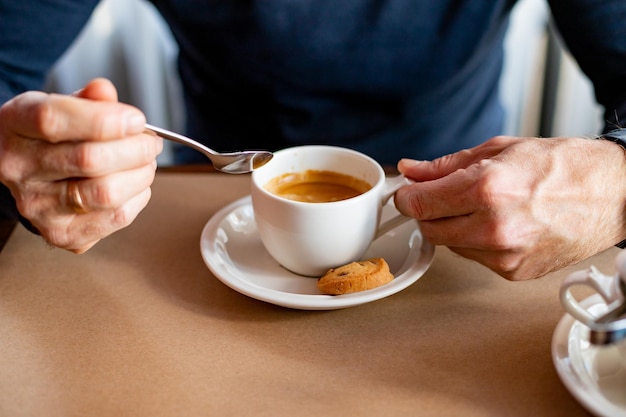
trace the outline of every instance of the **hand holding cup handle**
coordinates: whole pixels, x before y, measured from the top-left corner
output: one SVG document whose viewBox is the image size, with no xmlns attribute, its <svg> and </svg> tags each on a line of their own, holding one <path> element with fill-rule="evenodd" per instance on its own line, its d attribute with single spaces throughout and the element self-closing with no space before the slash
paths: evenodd
<svg viewBox="0 0 626 417">
<path fill-rule="evenodd" d="M 415 182 L 401 174 L 397 176 L 388 178 L 385 181 L 383 194 L 382 205 L 386 205 L 393 196 L 397 190 L 404 186 L 413 184 Z M 403 224 L 408 221 L 413 219 L 413 218 L 400 214 L 380 224 L 374 239 L 376 239 L 393 229 Z"/>
</svg>

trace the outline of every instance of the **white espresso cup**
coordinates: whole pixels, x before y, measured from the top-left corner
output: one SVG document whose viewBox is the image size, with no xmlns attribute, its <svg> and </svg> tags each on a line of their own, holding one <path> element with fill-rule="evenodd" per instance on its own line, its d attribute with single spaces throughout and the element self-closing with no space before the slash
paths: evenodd
<svg viewBox="0 0 626 417">
<path fill-rule="evenodd" d="M 252 175 L 251 196 L 255 220 L 260 238 L 270 255 L 285 268 L 299 275 L 319 277 L 330 269 L 360 259 L 375 238 L 410 218 L 399 215 L 380 225 L 382 208 L 400 187 L 411 182 L 402 176 L 387 178 L 381 166 L 369 156 L 353 150 L 332 146 L 300 146 L 277 151 L 269 163 L 254 171 Z M 295 201 L 277 195 L 264 188 L 270 181 L 285 174 L 311 171 L 329 171 L 354 177 L 371 185 L 368 191 L 344 200 L 320 203 Z"/>
</svg>

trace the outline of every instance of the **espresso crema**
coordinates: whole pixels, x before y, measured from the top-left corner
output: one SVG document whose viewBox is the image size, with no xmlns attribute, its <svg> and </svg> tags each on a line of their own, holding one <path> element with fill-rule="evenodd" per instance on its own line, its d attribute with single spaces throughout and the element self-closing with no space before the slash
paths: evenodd
<svg viewBox="0 0 626 417">
<path fill-rule="evenodd" d="M 308 170 L 301 172 L 287 173 L 274 178 L 267 183 L 264 187 L 267 191 L 284 198 L 296 201 L 316 203 L 331 202 L 348 199 L 364 193 L 373 188 L 369 183 L 365 181 L 352 176 L 331 171 L 317 170 Z"/>
</svg>

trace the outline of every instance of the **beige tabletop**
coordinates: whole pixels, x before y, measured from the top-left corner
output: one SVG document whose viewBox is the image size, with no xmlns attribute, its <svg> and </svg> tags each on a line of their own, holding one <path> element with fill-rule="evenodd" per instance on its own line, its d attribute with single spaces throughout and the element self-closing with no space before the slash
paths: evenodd
<svg viewBox="0 0 626 417">
<path fill-rule="evenodd" d="M 326 311 L 298 311 L 276 306 L 236 293 L 215 278 L 204 264 L 199 248 L 201 229 L 218 209 L 249 193 L 249 177 L 218 174 L 160 173 L 155 181 L 151 203 L 130 227 L 108 238 L 82 256 L 49 247 L 42 239 L 17 226 L 0 255 L 0 416 L 392 416 L 589 416 L 588 412 L 570 395 L 557 375 L 551 359 L 551 338 L 563 311 L 558 299 L 558 288 L 566 273 L 594 264 L 607 273 L 613 272 L 614 249 L 575 267 L 531 282 L 508 282 L 478 264 L 458 257 L 445 248 L 437 248 L 432 266 L 419 281 L 396 295 L 356 307 Z"/>
</svg>

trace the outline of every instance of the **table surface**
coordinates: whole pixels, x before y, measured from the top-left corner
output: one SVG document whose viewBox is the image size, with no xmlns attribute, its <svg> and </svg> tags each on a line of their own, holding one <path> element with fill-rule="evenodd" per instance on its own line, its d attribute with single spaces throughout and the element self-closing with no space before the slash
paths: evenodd
<svg viewBox="0 0 626 417">
<path fill-rule="evenodd" d="M 246 297 L 225 286 L 206 268 L 199 250 L 200 231 L 215 212 L 227 204 L 249 193 L 249 176 L 200 173 L 159 173 L 154 183 L 152 201 L 131 226 L 105 239 L 83 256 L 53 248 L 18 225 L 0 254 L 0 416 L 9 416 L 265 416 L 384 416 L 409 415 L 432 416 L 586 416 L 590 414 L 567 392 L 552 364 L 551 341 L 555 326 L 564 313 L 558 299 L 558 287 L 567 273 L 594 264 L 609 274 L 616 251 L 612 249 L 581 264 L 534 281 L 508 282 L 476 263 L 464 259 L 443 248 L 437 248 L 432 266 L 415 284 L 393 296 L 356 307 L 329 311 L 291 310 Z"/>
</svg>

